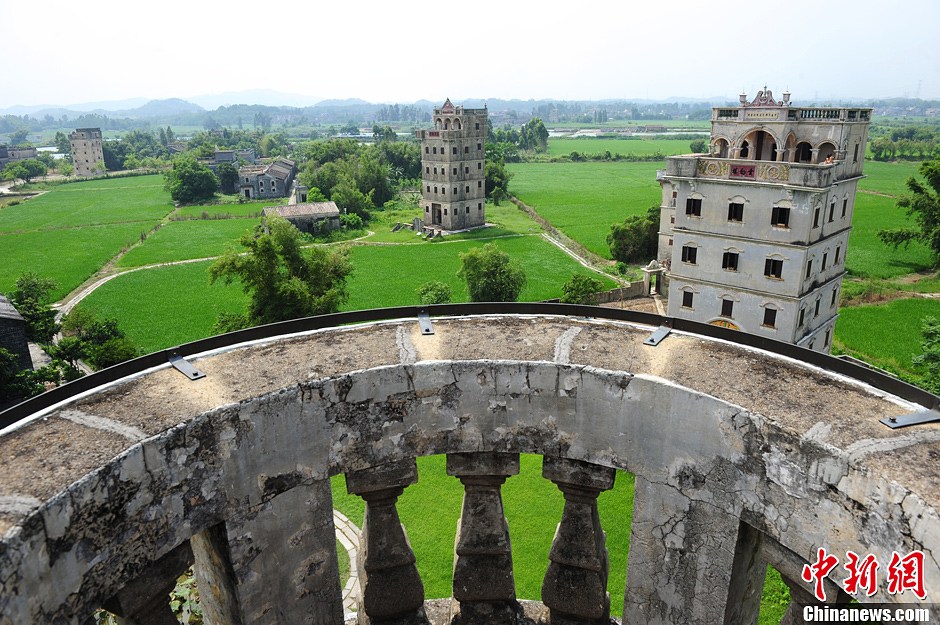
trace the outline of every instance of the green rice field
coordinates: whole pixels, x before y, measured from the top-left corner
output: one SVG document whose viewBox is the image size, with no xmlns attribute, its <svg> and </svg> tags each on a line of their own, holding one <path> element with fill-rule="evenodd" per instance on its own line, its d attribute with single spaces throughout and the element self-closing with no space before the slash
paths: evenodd
<svg viewBox="0 0 940 625">
<path fill-rule="evenodd" d="M 929 314 L 940 319 L 940 300 L 925 298 L 905 298 L 881 304 L 855 306 L 840 309 L 835 331 L 835 346 L 854 356 L 874 363 L 883 368 L 917 377 L 925 373 L 911 362 L 912 356 L 922 353 L 920 327 L 920 320 Z"/>
<path fill-rule="evenodd" d="M 217 256 L 225 252 L 227 247 L 234 246 L 242 235 L 251 231 L 260 221 L 256 218 L 244 219 L 195 220 L 183 221 L 172 221 L 164 225 L 138 246 L 131 250 L 117 262 L 119 267 L 134 267 L 165 262 Z"/>
<path fill-rule="evenodd" d="M 908 273 L 924 271 L 929 268 L 931 260 L 929 250 L 923 243 L 913 243 L 907 247 L 894 249 L 882 243 L 877 234 L 879 230 L 908 226 L 910 222 L 905 210 L 897 207 L 895 198 L 863 193 L 857 193 L 852 226 L 846 258 L 846 268 L 853 276 L 876 278 L 894 278 Z"/>
<path fill-rule="evenodd" d="M 509 184 L 511 192 L 568 236 L 582 244 L 591 251 L 605 258 L 611 258 L 606 238 L 613 223 L 621 222 L 628 216 L 644 213 L 651 205 L 659 205 L 661 201 L 661 190 L 655 179 L 656 170 L 663 167 L 661 162 L 586 162 L 582 163 L 534 163 L 507 165 L 513 177 Z"/>
<path fill-rule="evenodd" d="M 661 153 L 667 156 L 691 153 L 690 140 L 686 139 L 623 139 L 603 137 L 594 138 L 588 137 L 578 137 L 574 138 L 550 138 L 548 142 L 548 155 L 553 156 L 569 155 L 572 151 L 584 154 L 602 154 L 608 151 L 613 155 L 618 154 L 629 154 L 645 156 Z"/>
</svg>

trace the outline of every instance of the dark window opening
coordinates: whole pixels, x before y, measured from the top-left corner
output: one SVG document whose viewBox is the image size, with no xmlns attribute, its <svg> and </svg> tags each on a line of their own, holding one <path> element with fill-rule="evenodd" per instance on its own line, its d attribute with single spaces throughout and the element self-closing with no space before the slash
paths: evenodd
<svg viewBox="0 0 940 625">
<path fill-rule="evenodd" d="M 805 310 L 806 309 L 802 308 L 800 310 L 798 327 L 802 327 L 804 324 L 805 314 Z"/>
<path fill-rule="evenodd" d="M 824 253 L 821 264 L 821 271 L 825 271 L 827 262 L 828 254 L 829 253 Z"/>
<path fill-rule="evenodd" d="M 858 162 L 859 145 L 860 144 L 856 144 L 854 148 L 853 162 Z"/>
<path fill-rule="evenodd" d="M 452 154 L 456 155 L 457 153 L 458 155 L 458 149 L 457 147 L 453 147 L 452 150 Z"/>
<path fill-rule="evenodd" d="M 819 298 L 815 301 L 814 314 L 814 318 L 818 317 L 819 313 L 820 305 L 820 300 Z"/>
<path fill-rule="evenodd" d="M 814 213 L 813 228 L 815 228 L 819 227 L 820 207 L 817 206 Z"/>
<path fill-rule="evenodd" d="M 837 288 L 834 288 L 832 292 L 830 307 L 831 307 L 835 306 L 837 298 L 837 294 L 838 292 Z"/>
<path fill-rule="evenodd" d="M 722 302 L 721 312 L 721 316 L 726 317 L 732 317 L 733 311 L 734 301 L 730 299 L 723 299 Z"/>
<path fill-rule="evenodd" d="M 762 325 L 764 326 L 773 328 L 775 325 L 777 310 L 770 308 L 765 308 L 764 312 L 764 316 Z"/>
<path fill-rule="evenodd" d="M 764 276 L 780 279 L 782 276 L 782 272 L 783 260 L 769 258 L 765 260 Z"/>
<path fill-rule="evenodd" d="M 725 252 L 723 255 L 722 264 L 722 268 L 728 270 L 733 271 L 737 271 L 738 265 L 739 254 L 735 252 Z"/>
<path fill-rule="evenodd" d="M 693 302 L 693 293 L 690 291 L 683 291 L 682 307 L 687 308 L 692 308 Z"/>
<path fill-rule="evenodd" d="M 830 205 L 829 215 L 828 220 L 830 223 L 834 221 L 834 219 L 835 201 L 833 201 Z"/>
<path fill-rule="evenodd" d="M 683 246 L 682 251 L 682 261 L 692 264 L 696 264 L 697 254 L 697 248 L 692 246 Z"/>
<path fill-rule="evenodd" d="M 687 198 L 686 207 L 686 214 L 694 216 L 701 216 L 702 199 L 698 198 Z"/>
<path fill-rule="evenodd" d="M 728 209 L 728 221 L 740 222 L 743 221 L 743 211 L 744 207 L 743 203 L 730 203 Z"/>
<path fill-rule="evenodd" d="M 811 275 L 812 271 L 812 261 L 811 259 L 807 261 L 807 264 L 805 277 L 806 278 L 808 279 Z"/>
<path fill-rule="evenodd" d="M 847 199 L 846 197 L 843 201 L 841 217 L 845 218 L 847 210 Z"/>
<path fill-rule="evenodd" d="M 788 227 L 789 223 L 790 209 L 787 207 L 776 206 L 772 208 L 771 223 L 773 226 L 784 227 Z"/>
<path fill-rule="evenodd" d="M 840 259 L 841 247 L 837 247 L 835 254 L 834 261 L 834 265 L 838 265 L 840 261 Z"/>
</svg>

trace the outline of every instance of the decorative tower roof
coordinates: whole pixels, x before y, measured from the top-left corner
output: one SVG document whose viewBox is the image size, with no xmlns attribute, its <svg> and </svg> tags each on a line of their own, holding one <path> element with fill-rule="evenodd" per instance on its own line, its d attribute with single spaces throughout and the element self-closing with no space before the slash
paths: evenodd
<svg viewBox="0 0 940 625">
<path fill-rule="evenodd" d="M 455 107 L 451 102 L 449 98 L 447 98 L 444 104 L 440 110 L 442 114 L 447 114 L 455 112 Z"/>
</svg>

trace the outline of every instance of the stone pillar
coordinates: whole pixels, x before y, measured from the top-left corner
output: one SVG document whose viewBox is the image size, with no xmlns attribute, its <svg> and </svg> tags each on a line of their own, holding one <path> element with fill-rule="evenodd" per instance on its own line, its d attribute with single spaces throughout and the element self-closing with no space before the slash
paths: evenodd
<svg viewBox="0 0 940 625">
<path fill-rule="evenodd" d="M 597 505 L 597 498 L 601 492 L 614 487 L 615 469 L 574 460 L 544 456 L 542 476 L 555 483 L 564 495 L 565 503 L 561 521 L 557 527 L 549 556 L 550 561 L 542 587 L 542 601 L 549 608 L 553 625 L 609 623 L 609 595 L 607 591 L 609 564 L 606 546 L 606 536 L 601 527 Z"/>
<path fill-rule="evenodd" d="M 428 623 L 424 610 L 424 588 L 415 564 L 416 560 L 404 528 L 400 522 L 395 504 L 405 487 L 418 481 L 417 468 L 414 458 L 401 462 L 385 464 L 346 474 L 347 491 L 361 497 L 367 502 L 361 535 L 358 568 L 361 591 L 358 614 L 359 625 Z"/>
<path fill-rule="evenodd" d="M 811 151 L 810 163 L 814 164 L 818 164 L 819 162 L 819 149 L 817 148 L 812 148 Z"/>
<path fill-rule="evenodd" d="M 785 148 L 777 148 L 775 151 L 775 162 L 784 162 L 787 151 Z"/>
<path fill-rule="evenodd" d="M 317 625 L 338 625 L 343 623 L 342 593 L 339 580 L 334 526 L 332 518 L 332 498 L 329 480 L 321 480 L 308 484 L 300 484 L 273 496 L 258 507 L 228 521 L 194 538 L 192 542 L 196 563 L 197 582 L 205 581 L 201 597 L 206 623 L 210 625 L 234 625 L 294 623 Z"/>
<path fill-rule="evenodd" d="M 692 500 L 671 485 L 651 482 L 638 475 L 635 480 L 634 508 L 625 598 L 624 623 L 635 623 L 681 625 L 690 623 L 735 624 L 754 623 L 766 565 L 758 555 L 760 538 L 736 516 L 723 511 L 712 503 Z"/>
<path fill-rule="evenodd" d="M 781 574 L 783 580 L 790 590 L 791 602 L 779 625 L 801 625 L 806 622 L 803 618 L 803 610 L 806 606 L 819 605 L 835 605 L 851 603 L 852 597 L 833 584 L 826 584 L 827 602 L 819 602 L 813 593 L 805 582 L 792 580 L 788 576 Z"/>
<path fill-rule="evenodd" d="M 190 567 L 193 561 L 193 555 L 188 543 L 184 543 L 150 565 L 145 572 L 129 583 L 119 592 L 104 604 L 103 608 L 116 616 L 119 625 L 179 625 L 170 606 L 169 594 L 175 588 L 177 579 L 181 575 Z"/>
<path fill-rule="evenodd" d="M 519 472 L 519 454 L 479 452 L 447 455 L 447 473 L 460 479 L 465 489 L 461 515 L 455 542 L 455 557 L 453 587 L 452 622 L 463 624 L 515 623 L 517 611 L 510 538 L 502 502 L 500 488 L 506 478 Z"/>
</svg>

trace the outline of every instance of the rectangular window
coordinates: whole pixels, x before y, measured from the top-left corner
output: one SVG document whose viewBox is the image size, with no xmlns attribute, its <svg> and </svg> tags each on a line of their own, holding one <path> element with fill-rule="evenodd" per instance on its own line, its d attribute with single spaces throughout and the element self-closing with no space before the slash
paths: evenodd
<svg viewBox="0 0 940 625">
<path fill-rule="evenodd" d="M 433 154 L 437 154 L 437 147 L 434 147 L 433 150 Z"/>
<path fill-rule="evenodd" d="M 456 175 L 458 172 L 458 170 L 455 166 L 453 169 L 453 175 Z"/>
<path fill-rule="evenodd" d="M 728 209 L 728 221 L 737 222 L 743 222 L 743 211 L 744 205 L 740 203 L 730 203 Z"/>
<path fill-rule="evenodd" d="M 455 187 L 453 189 L 453 193 L 455 196 L 458 192 L 458 189 L 459 188 Z"/>
<path fill-rule="evenodd" d="M 470 212 L 470 207 L 469 206 L 465 207 L 466 209 L 466 214 L 469 214 Z"/>
<path fill-rule="evenodd" d="M 693 302 L 693 292 L 689 291 L 683 291 L 682 307 L 687 308 L 692 308 Z"/>
<path fill-rule="evenodd" d="M 478 188 L 482 188 L 483 184 L 483 182 L 482 181 L 478 181 Z"/>
<path fill-rule="evenodd" d="M 828 253 L 824 253 L 821 264 L 821 271 L 825 271 L 827 262 Z"/>
<path fill-rule="evenodd" d="M 735 252 L 725 252 L 723 255 L 722 264 L 722 268 L 728 270 L 733 271 L 737 271 L 738 265 L 739 254 Z"/>
<path fill-rule="evenodd" d="M 726 317 L 732 317 L 733 313 L 733 309 L 734 301 L 730 299 L 723 299 L 722 302 L 721 312 L 721 316 Z"/>
<path fill-rule="evenodd" d="M 830 307 L 831 307 L 835 306 L 837 297 L 838 289 L 834 288 L 832 292 Z"/>
<path fill-rule="evenodd" d="M 478 169 L 478 170 L 482 170 L 482 163 L 480 162 L 477 163 Z"/>
<path fill-rule="evenodd" d="M 819 313 L 820 305 L 820 300 L 818 297 L 815 303 L 814 314 L 814 318 L 818 317 Z"/>
<path fill-rule="evenodd" d="M 425 149 L 425 153 L 427 154 L 429 153 L 429 149 L 426 145 Z"/>
<path fill-rule="evenodd" d="M 858 162 L 859 145 L 860 144 L 856 144 L 854 148 L 853 162 Z"/>
<path fill-rule="evenodd" d="M 465 146 L 464 151 L 465 154 L 468 154 L 469 152 L 469 146 Z"/>
<path fill-rule="evenodd" d="M 815 228 L 819 227 L 820 207 L 817 206 L 814 213 L 813 228 Z"/>
<path fill-rule="evenodd" d="M 682 251 L 682 261 L 688 263 L 692 264 L 696 264 L 697 254 L 697 248 L 692 246 L 683 246 Z"/>
<path fill-rule="evenodd" d="M 770 308 L 765 308 L 764 312 L 764 316 L 762 325 L 766 327 L 775 327 L 775 325 L 777 310 Z"/>
<path fill-rule="evenodd" d="M 469 193 L 470 189 L 469 185 L 466 185 L 465 188 L 465 192 L 468 193 Z"/>
<path fill-rule="evenodd" d="M 443 212 L 445 216 L 446 215 L 448 214 L 448 209 L 445 208 Z"/>
<path fill-rule="evenodd" d="M 482 210 L 482 203 L 478 203 L 478 210 Z"/>
<path fill-rule="evenodd" d="M 806 309 L 802 308 L 800 310 L 798 327 L 802 327 L 804 324 L 805 314 L 805 310 Z"/>
<path fill-rule="evenodd" d="M 769 258 L 765 260 L 765 267 L 764 274 L 765 276 L 780 279 L 782 276 L 782 272 L 783 260 Z"/>
<path fill-rule="evenodd" d="M 476 124 L 475 122 L 475 129 L 478 130 L 480 129 L 480 125 L 478 121 Z"/>
<path fill-rule="evenodd" d="M 830 342 L 830 331 L 831 330 L 827 329 L 825 335 L 825 339 L 824 346 L 828 347 Z"/>
<path fill-rule="evenodd" d="M 427 192 L 430 192 L 431 188 L 430 190 L 430 185 L 427 185 Z"/>
<path fill-rule="evenodd" d="M 840 261 L 840 259 L 841 247 L 837 247 L 835 254 L 834 261 L 834 265 L 838 265 Z"/>
<path fill-rule="evenodd" d="M 785 227 L 789 227 L 789 215 L 790 211 L 789 207 L 773 206 L 772 211 L 771 222 L 772 226 Z"/>
<path fill-rule="evenodd" d="M 686 214 L 694 216 L 701 216 L 701 212 L 702 200 L 699 198 L 687 198 L 686 207 Z"/>
<path fill-rule="evenodd" d="M 477 143 L 477 151 L 482 150 L 482 145 L 481 143 Z"/>
<path fill-rule="evenodd" d="M 434 173 L 435 175 L 438 174 L 438 170 L 437 167 L 434 167 Z"/>
<path fill-rule="evenodd" d="M 807 264 L 805 278 L 807 279 L 811 276 L 812 272 L 812 261 L 811 259 L 807 261 Z"/>
<path fill-rule="evenodd" d="M 465 174 L 469 174 L 469 167 L 465 167 Z"/>
<path fill-rule="evenodd" d="M 430 172 L 430 167 L 426 167 L 426 174 L 429 174 Z"/>
<path fill-rule="evenodd" d="M 458 153 L 458 149 L 457 147 L 453 147 L 452 150 L 452 154 L 455 155 Z"/>
<path fill-rule="evenodd" d="M 835 201 L 833 201 L 830 205 L 829 216 L 828 220 L 830 223 L 834 221 L 834 219 Z"/>
<path fill-rule="evenodd" d="M 843 201 L 841 217 L 845 218 L 847 211 L 847 199 L 846 197 Z"/>
</svg>

